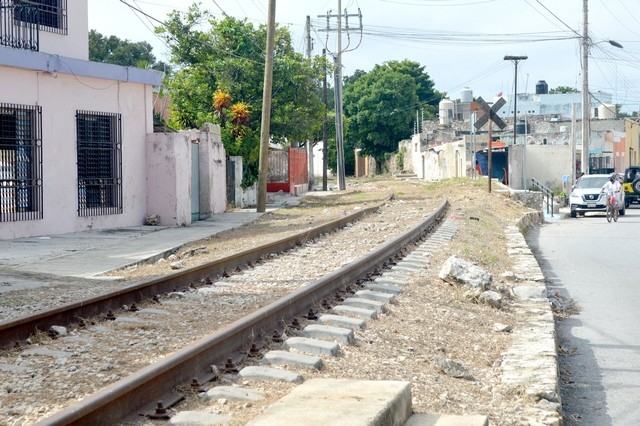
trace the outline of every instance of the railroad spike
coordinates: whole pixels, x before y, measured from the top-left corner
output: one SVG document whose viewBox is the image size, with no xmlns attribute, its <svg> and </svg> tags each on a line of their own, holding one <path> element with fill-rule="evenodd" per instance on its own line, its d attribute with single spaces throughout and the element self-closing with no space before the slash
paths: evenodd
<svg viewBox="0 0 640 426">
<path fill-rule="evenodd" d="M 192 391 L 198 393 L 203 392 L 205 391 L 202 386 L 199 382 L 197 378 L 193 378 L 190 387 Z"/>
<path fill-rule="evenodd" d="M 255 343 L 252 343 L 251 346 L 250 350 L 249 350 L 247 355 L 250 357 L 258 357 L 262 354 L 260 350 L 256 345 Z"/>
<path fill-rule="evenodd" d="M 159 420 L 166 420 L 171 418 L 171 415 L 163 405 L 163 401 L 158 401 L 157 406 L 154 412 L 150 412 L 146 414 L 145 413 L 145 417 L 152 419 Z"/>
<path fill-rule="evenodd" d="M 294 318 L 290 324 L 289 323 L 289 327 L 293 329 L 299 330 L 303 327 L 302 326 L 298 320 L 297 318 Z"/>
<path fill-rule="evenodd" d="M 228 373 L 234 373 L 234 374 L 239 372 L 239 370 L 231 358 L 228 358 L 223 369 L 222 368 L 223 372 Z"/>
<path fill-rule="evenodd" d="M 273 334 L 272 335 L 272 341 L 276 343 L 281 343 L 283 342 L 282 335 L 277 331 L 279 330 L 274 330 Z"/>
</svg>

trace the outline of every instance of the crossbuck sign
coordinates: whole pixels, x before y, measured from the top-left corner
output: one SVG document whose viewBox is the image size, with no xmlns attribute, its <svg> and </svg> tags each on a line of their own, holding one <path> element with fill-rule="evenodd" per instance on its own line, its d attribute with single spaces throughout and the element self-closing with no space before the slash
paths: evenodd
<svg viewBox="0 0 640 426">
<path fill-rule="evenodd" d="M 480 130 L 489 119 L 498 126 L 498 128 L 502 130 L 506 127 L 506 123 L 496 114 L 500 109 L 506 102 L 502 97 L 497 101 L 490 107 L 483 99 L 482 97 L 478 97 L 476 102 L 478 110 L 483 114 L 476 121 L 474 125 L 476 130 Z"/>
</svg>

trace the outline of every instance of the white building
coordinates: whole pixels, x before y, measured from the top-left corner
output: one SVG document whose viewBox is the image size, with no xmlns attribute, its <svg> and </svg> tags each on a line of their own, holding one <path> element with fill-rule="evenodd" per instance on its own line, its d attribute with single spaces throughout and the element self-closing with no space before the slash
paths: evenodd
<svg viewBox="0 0 640 426">
<path fill-rule="evenodd" d="M 152 94 L 154 86 L 160 86 L 162 76 L 160 72 L 93 62 L 88 61 L 88 0 L 0 0 L 0 239 L 136 225 L 141 225 L 147 214 L 147 199 L 146 138 L 153 130 Z"/>
</svg>

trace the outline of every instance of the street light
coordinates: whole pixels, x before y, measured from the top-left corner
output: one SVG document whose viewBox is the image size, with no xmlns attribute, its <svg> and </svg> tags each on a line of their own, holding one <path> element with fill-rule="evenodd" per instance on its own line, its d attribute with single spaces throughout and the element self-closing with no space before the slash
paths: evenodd
<svg viewBox="0 0 640 426">
<path fill-rule="evenodd" d="M 588 0 L 583 0 L 583 24 L 582 47 L 582 137 L 582 147 L 581 164 L 583 174 L 590 174 L 589 153 L 590 125 L 591 114 L 591 110 L 588 79 L 588 59 L 590 46 L 605 42 L 617 48 L 624 48 L 621 44 L 612 40 L 604 40 L 593 44 L 588 34 L 588 8 L 587 6 Z"/>
<path fill-rule="evenodd" d="M 516 137 L 517 133 L 516 130 L 517 108 L 517 70 L 519 61 L 528 59 L 528 56 L 520 56 L 506 55 L 503 60 L 509 60 L 513 62 L 515 67 L 514 70 L 514 93 L 513 106 L 514 110 L 513 127 L 513 144 L 515 147 L 516 141 Z M 522 169 L 523 185 L 523 189 L 526 189 L 524 155 L 524 150 L 526 150 L 526 140 L 523 149 L 523 162 Z"/>
</svg>

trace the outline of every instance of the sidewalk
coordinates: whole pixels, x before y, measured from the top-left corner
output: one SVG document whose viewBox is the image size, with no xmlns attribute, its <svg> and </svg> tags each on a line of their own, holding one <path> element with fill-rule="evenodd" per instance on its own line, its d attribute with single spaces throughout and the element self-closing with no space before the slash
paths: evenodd
<svg viewBox="0 0 640 426">
<path fill-rule="evenodd" d="M 214 215 L 208 219 L 195 222 L 187 226 L 140 226 L 80 232 L 0 241 L 0 292 L 30 288 L 40 285 L 48 277 L 56 278 L 67 277 L 98 279 L 107 279 L 99 276 L 108 271 L 122 268 L 142 261 L 159 259 L 187 244 L 230 229 L 236 228 L 259 218 L 264 213 L 258 213 L 254 208 L 232 211 Z M 284 205 L 296 205 L 301 198 L 284 195 L 270 201 L 267 205 L 267 212 L 276 210 Z"/>
</svg>

